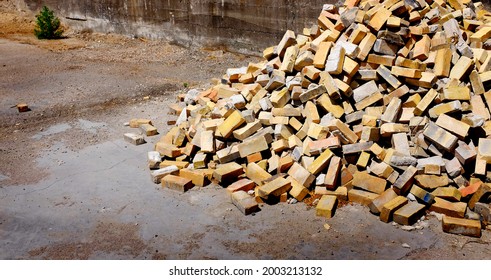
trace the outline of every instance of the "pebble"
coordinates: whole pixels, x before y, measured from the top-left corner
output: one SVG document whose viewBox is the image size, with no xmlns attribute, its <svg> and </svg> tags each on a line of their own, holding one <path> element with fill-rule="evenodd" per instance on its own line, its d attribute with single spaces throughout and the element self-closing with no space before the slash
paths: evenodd
<svg viewBox="0 0 491 280">
<path fill-rule="evenodd" d="M 407 231 L 411 231 L 416 229 L 417 228 L 413 226 L 409 226 L 405 225 L 401 227 L 401 229 Z"/>
<path fill-rule="evenodd" d="M 248 193 L 250 195 L 254 195 L 255 193 L 255 191 L 253 190 L 249 190 Z"/>
<path fill-rule="evenodd" d="M 443 217 L 443 214 L 437 213 L 432 211 L 431 213 L 430 211 L 430 215 L 432 215 L 436 217 L 439 221 L 442 221 Z"/>
<path fill-rule="evenodd" d="M 328 230 L 332 227 L 330 225 L 326 223 L 325 225 L 324 223 L 324 227 L 327 231 Z"/>
<path fill-rule="evenodd" d="M 291 204 L 295 204 L 298 203 L 298 200 L 294 198 L 292 198 L 289 203 Z"/>
<path fill-rule="evenodd" d="M 408 243 L 403 243 L 402 246 L 404 248 L 411 248 L 410 245 L 406 244 Z"/>
<path fill-rule="evenodd" d="M 412 194 L 410 192 L 407 196 L 407 198 L 411 201 L 416 201 L 416 197 Z"/>
</svg>

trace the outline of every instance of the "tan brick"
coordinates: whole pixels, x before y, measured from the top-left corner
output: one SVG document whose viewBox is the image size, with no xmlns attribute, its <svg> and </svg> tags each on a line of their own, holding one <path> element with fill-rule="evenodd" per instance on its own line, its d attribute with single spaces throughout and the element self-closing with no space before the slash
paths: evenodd
<svg viewBox="0 0 491 280">
<path fill-rule="evenodd" d="M 368 24 L 370 26 L 376 31 L 379 31 L 392 14 L 390 11 L 384 8 L 381 8 L 372 16 Z"/>
<path fill-rule="evenodd" d="M 387 202 L 382 206 L 382 210 L 380 212 L 380 220 L 386 223 L 390 222 L 393 218 L 393 214 L 399 209 L 407 204 L 408 202 L 407 198 L 406 198 L 402 196 L 398 196 Z"/>
<path fill-rule="evenodd" d="M 392 74 L 390 70 L 386 67 L 382 65 L 380 65 L 377 69 L 377 74 L 378 74 L 388 82 L 393 88 L 397 88 L 401 86 L 401 82 L 395 77 Z"/>
<path fill-rule="evenodd" d="M 155 146 L 155 151 L 159 152 L 162 156 L 165 156 L 170 158 L 174 158 L 179 156 L 182 154 L 182 150 L 177 147 L 174 145 L 162 142 L 157 142 Z"/>
<path fill-rule="evenodd" d="M 328 166 L 329 162 L 329 161 L 334 154 L 328 149 L 326 149 L 322 154 L 315 159 L 313 163 L 309 166 L 308 171 L 314 175 L 317 175 Z"/>
<path fill-rule="evenodd" d="M 344 156 L 358 153 L 365 151 L 369 151 L 373 144 L 373 142 L 371 141 L 369 142 L 364 142 L 352 144 L 347 144 L 342 146 L 342 149 Z"/>
<path fill-rule="evenodd" d="M 134 133 L 125 133 L 123 136 L 125 141 L 130 143 L 134 145 L 141 145 L 146 143 L 145 139 L 144 139 L 143 135 Z"/>
<path fill-rule="evenodd" d="M 390 189 L 385 190 L 381 195 L 376 198 L 369 204 L 370 212 L 377 215 L 381 213 L 384 205 L 398 196 L 397 195 L 392 188 L 388 188 Z"/>
<path fill-rule="evenodd" d="M 361 101 L 356 103 L 355 106 L 357 110 L 362 110 L 371 105 L 383 99 L 383 95 L 379 92 L 376 93 L 366 98 Z"/>
<path fill-rule="evenodd" d="M 322 108 L 328 112 L 333 114 L 335 118 L 341 118 L 344 114 L 344 110 L 342 106 L 335 104 L 331 98 L 326 94 L 322 94 L 317 101 L 317 104 L 322 107 Z"/>
<path fill-rule="evenodd" d="M 380 194 L 385 191 L 386 185 L 386 181 L 383 179 L 373 176 L 372 176 L 365 172 L 356 172 L 353 176 L 353 183 L 352 181 L 353 186 L 375 193 Z"/>
<path fill-rule="evenodd" d="M 229 138 L 232 134 L 234 130 L 238 128 L 244 123 L 245 123 L 245 119 L 244 119 L 239 111 L 235 111 L 230 115 L 228 116 L 222 124 L 217 127 L 217 130 L 220 134 L 222 136 L 225 138 Z"/>
<path fill-rule="evenodd" d="M 303 186 L 307 188 L 314 182 L 315 178 L 315 176 L 313 175 L 304 168 L 299 164 L 295 162 L 292 166 L 288 171 L 288 175 L 289 175 L 299 183 Z"/>
<path fill-rule="evenodd" d="M 326 127 L 319 124 L 313 123 L 311 123 L 309 127 L 309 129 L 307 133 L 308 136 L 314 139 L 319 140 L 327 138 L 327 137 L 329 133 L 329 129 Z"/>
<path fill-rule="evenodd" d="M 483 94 L 485 91 L 485 89 L 482 81 L 480 76 L 476 70 L 473 70 L 469 76 L 469 79 L 471 83 L 472 87 L 474 93 L 480 95 L 478 94 Z"/>
<path fill-rule="evenodd" d="M 337 197 L 335 196 L 327 195 L 323 195 L 319 201 L 316 207 L 316 214 L 317 216 L 321 216 L 326 218 L 330 218 L 333 217 L 336 209 L 337 203 Z"/>
<path fill-rule="evenodd" d="M 313 64 L 316 68 L 320 69 L 324 69 L 327 58 L 328 53 L 332 46 L 332 43 L 330 42 L 321 42 L 318 47 L 317 51 L 314 57 L 314 61 Z"/>
<path fill-rule="evenodd" d="M 229 184 L 237 180 L 237 179 L 240 175 L 244 174 L 244 171 L 242 166 L 234 162 L 230 162 L 230 163 L 223 164 L 221 165 L 214 171 L 213 176 L 216 180 L 224 186 Z"/>
<path fill-rule="evenodd" d="M 477 153 L 475 148 L 468 145 L 464 142 L 460 141 L 458 146 L 455 150 L 455 156 L 459 161 L 462 165 L 466 165 L 475 160 L 477 156 Z"/>
<path fill-rule="evenodd" d="M 301 184 L 294 179 L 292 178 L 290 178 L 292 187 L 289 192 L 290 196 L 291 196 L 298 200 L 297 201 L 301 202 L 309 193 L 309 190 L 306 188 Z"/>
<path fill-rule="evenodd" d="M 449 88 L 444 88 L 443 91 L 443 99 L 446 100 L 463 100 L 467 101 L 471 99 L 470 91 L 468 87 L 452 86 L 447 87 Z"/>
<path fill-rule="evenodd" d="M 412 185 L 415 176 L 417 172 L 417 168 L 413 167 L 414 166 L 409 166 L 404 172 L 404 173 L 400 175 L 396 181 L 393 186 L 395 192 L 400 195 L 406 195 Z"/>
<path fill-rule="evenodd" d="M 411 130 L 410 129 L 409 125 L 405 124 L 395 123 L 384 123 L 386 124 L 382 124 L 380 128 L 380 135 L 383 137 L 389 137 L 397 133 L 407 133 Z"/>
<path fill-rule="evenodd" d="M 359 138 L 346 124 L 342 122 L 338 119 L 331 121 L 328 126 L 331 131 L 338 129 L 349 142 L 350 143 L 355 143 L 357 142 Z"/>
<path fill-rule="evenodd" d="M 345 49 L 340 46 L 336 45 L 331 50 L 326 62 L 324 70 L 325 71 L 332 75 L 337 75 L 342 73 L 344 61 L 345 59 Z"/>
<path fill-rule="evenodd" d="M 409 141 L 408 141 L 406 133 L 397 133 L 392 135 L 392 145 L 395 150 L 399 153 L 403 155 L 410 155 L 410 152 Z"/>
<path fill-rule="evenodd" d="M 274 54 L 280 56 L 278 57 L 283 57 L 285 52 L 287 48 L 295 44 L 296 44 L 296 38 L 295 33 L 291 30 L 287 30 L 282 38 L 282 39 L 280 42 L 276 47 L 274 51 Z"/>
<path fill-rule="evenodd" d="M 341 168 L 341 158 L 336 156 L 333 156 L 330 161 L 329 164 L 327 172 L 324 183 L 326 187 L 326 188 L 331 190 L 335 188 L 338 184 L 338 181 Z"/>
<path fill-rule="evenodd" d="M 299 50 L 298 46 L 294 45 L 287 48 L 284 55 L 284 58 L 280 67 L 279 70 L 289 73 L 293 72 L 295 63 Z"/>
<path fill-rule="evenodd" d="M 395 123 L 399 114 L 401 108 L 402 102 L 399 98 L 393 98 L 389 103 L 386 110 L 381 117 L 381 121 L 384 123 Z"/>
<path fill-rule="evenodd" d="M 194 187 L 194 186 L 191 180 L 177 176 L 173 175 L 167 175 L 161 180 L 162 187 L 167 188 L 174 190 L 180 191 L 181 192 L 185 192 Z"/>
<path fill-rule="evenodd" d="M 160 168 L 163 168 L 171 166 L 176 166 L 180 169 L 187 168 L 189 166 L 189 162 L 179 161 L 175 161 L 163 160 L 159 165 Z"/>
<path fill-rule="evenodd" d="M 376 36 L 370 33 L 368 33 L 359 44 L 360 51 L 357 57 L 360 61 L 364 61 L 366 57 L 367 57 L 373 46 L 377 38 Z"/>
<path fill-rule="evenodd" d="M 283 107 L 290 101 L 291 97 L 291 96 L 287 88 L 285 87 L 281 89 L 272 93 L 270 99 L 271 102 L 275 108 L 279 108 Z"/>
<path fill-rule="evenodd" d="M 149 124 L 145 124 L 140 124 L 139 128 L 141 132 L 147 136 L 153 136 L 158 134 L 157 128 Z"/>
<path fill-rule="evenodd" d="M 444 232 L 469 236 L 476 237 L 481 237 L 481 222 L 477 220 L 472 220 L 457 218 L 446 216 L 444 216 L 442 222 L 442 227 Z"/>
<path fill-rule="evenodd" d="M 410 202 L 394 212 L 393 216 L 393 220 L 397 223 L 403 225 L 411 225 L 415 223 L 420 218 L 424 215 L 425 211 L 425 206 L 421 204 L 413 202 Z"/>
<path fill-rule="evenodd" d="M 247 165 L 245 175 L 254 182 L 258 185 L 262 185 L 264 181 L 270 179 L 272 176 L 257 164 L 255 163 L 251 163 Z"/>
<path fill-rule="evenodd" d="M 484 26 L 478 31 L 472 35 L 470 37 L 470 41 L 473 42 L 484 42 L 491 37 L 491 27 L 487 26 Z"/>
<path fill-rule="evenodd" d="M 368 97 L 374 94 L 379 92 L 379 89 L 375 81 L 370 81 L 366 83 L 360 86 L 359 86 L 353 90 L 353 95 L 352 95 L 355 102 L 359 102 Z"/>
<path fill-rule="evenodd" d="M 330 137 L 325 139 L 314 141 L 309 142 L 307 146 L 309 151 L 310 155 L 318 155 L 327 149 L 339 148 L 341 145 L 340 141 L 338 137 Z"/>
<path fill-rule="evenodd" d="M 245 179 L 241 179 L 231 184 L 231 185 L 227 187 L 227 191 L 228 191 L 231 193 L 239 191 L 249 192 L 247 191 L 252 190 L 256 187 L 256 185 L 253 181 L 243 178 Z"/>
<path fill-rule="evenodd" d="M 267 199 L 271 197 L 278 197 L 282 194 L 289 191 L 291 188 L 291 181 L 281 177 L 279 177 L 269 182 L 259 187 L 259 188 L 258 192 L 260 197 L 264 199 Z"/>
<path fill-rule="evenodd" d="M 391 70 L 391 74 L 397 76 L 409 78 L 418 79 L 422 77 L 421 72 L 420 70 L 416 69 L 406 68 L 397 66 L 393 66 Z"/>
<path fill-rule="evenodd" d="M 339 199 L 337 200 L 347 201 L 348 199 L 348 188 L 344 186 L 337 187 L 335 190 L 328 190 L 326 187 L 322 186 L 316 186 L 314 191 L 316 195 L 332 195 L 337 197 Z"/>
<path fill-rule="evenodd" d="M 473 64 L 473 60 L 465 56 L 461 56 L 457 63 L 454 66 L 450 72 L 449 78 L 454 79 L 461 80 L 463 76 L 467 73 Z"/>
<path fill-rule="evenodd" d="M 419 201 L 426 205 L 429 205 L 433 203 L 435 197 L 432 194 L 421 188 L 416 185 L 413 185 L 410 191 L 410 193 L 414 195 L 418 200 Z"/>
<path fill-rule="evenodd" d="M 356 167 L 357 166 L 361 168 L 365 169 L 368 164 L 368 163 L 370 159 L 370 154 L 366 152 L 361 152 L 356 163 Z"/>
<path fill-rule="evenodd" d="M 152 125 L 152 124 L 151 120 L 147 119 L 131 119 L 129 123 L 130 128 L 138 128 L 143 124 L 147 124 Z"/>
<path fill-rule="evenodd" d="M 457 136 L 461 139 L 464 139 L 468 134 L 470 127 L 469 125 L 463 122 L 457 120 L 444 114 L 441 114 L 438 118 L 435 124 L 451 132 Z"/>
<path fill-rule="evenodd" d="M 242 141 L 256 132 L 262 127 L 262 125 L 259 120 L 255 120 L 254 122 L 248 123 L 243 127 L 239 129 L 234 130 L 233 132 L 234 138 L 235 138 Z"/>
<path fill-rule="evenodd" d="M 224 149 L 217 151 L 217 153 L 216 154 L 219 160 L 222 164 L 230 162 L 235 160 L 239 158 L 240 156 L 239 150 L 238 149 L 238 145 L 232 145 L 232 146 L 224 148 Z"/>
<path fill-rule="evenodd" d="M 309 68 L 313 71 L 319 70 L 314 67 L 313 68 L 314 54 L 310 51 L 300 51 L 295 61 L 295 65 L 294 68 L 296 71 L 300 71 L 304 72 L 302 70 L 308 67 Z"/>
<path fill-rule="evenodd" d="M 487 200 L 491 194 L 491 187 L 487 184 L 482 184 L 477 190 L 471 197 L 468 203 L 469 208 L 472 210 L 474 209 L 476 203 L 481 202 L 482 199 Z"/>
<path fill-rule="evenodd" d="M 462 202 L 451 202 L 446 200 L 439 197 L 436 197 L 434 203 L 430 206 L 429 210 L 449 216 L 459 218 L 464 218 L 467 207 L 466 203 Z"/>
<path fill-rule="evenodd" d="M 231 198 L 232 202 L 244 215 L 248 215 L 258 211 L 260 210 L 257 201 L 245 191 L 237 191 L 232 193 Z"/>
<path fill-rule="evenodd" d="M 461 199 L 461 195 L 460 191 L 457 188 L 450 186 L 446 187 L 440 187 L 434 190 L 432 193 L 436 198 L 441 198 L 449 201 L 456 202 L 460 201 Z"/>
<path fill-rule="evenodd" d="M 240 157 L 244 158 L 251 154 L 252 154 L 270 149 L 269 148 L 268 143 L 265 137 L 263 136 L 258 136 L 250 139 L 246 139 L 242 143 L 238 145 L 238 149 L 240 156 Z"/>
<path fill-rule="evenodd" d="M 396 58 L 393 56 L 385 55 L 369 54 L 368 57 L 367 62 L 370 63 L 381 65 L 389 66 L 390 67 L 394 65 L 395 61 Z"/>
<path fill-rule="evenodd" d="M 439 104 L 430 108 L 428 112 L 431 118 L 433 119 L 438 117 L 439 115 L 448 113 L 452 113 L 457 112 L 462 110 L 461 102 L 457 100 L 449 102 Z"/>
<path fill-rule="evenodd" d="M 210 169 L 198 169 L 200 170 L 192 169 L 180 169 L 179 172 L 179 176 L 183 178 L 190 179 L 195 186 L 203 187 L 210 183 L 210 181 L 207 175 L 207 173 L 212 172 L 212 170 Z"/>
<path fill-rule="evenodd" d="M 316 98 L 321 95 L 327 92 L 327 91 L 324 85 L 318 85 L 306 91 L 300 95 L 300 101 L 303 103 Z M 280 106 L 275 106 L 278 107 L 282 107 Z"/>
<path fill-rule="evenodd" d="M 348 198 L 350 202 L 356 203 L 367 206 L 375 199 L 380 195 L 367 191 L 355 189 L 352 189 L 348 191 Z"/>
<path fill-rule="evenodd" d="M 394 169 L 386 163 L 385 162 L 381 162 L 379 163 L 373 160 L 370 166 L 370 172 L 374 174 L 378 177 L 384 178 L 386 179 L 390 177 L 390 176 L 394 171 Z"/>
<path fill-rule="evenodd" d="M 162 183 L 161 182 L 162 178 L 163 178 L 168 175 L 177 175 L 179 172 L 179 168 L 178 170 L 177 166 L 168 166 L 170 167 L 161 168 L 157 170 L 152 171 L 151 174 L 152 181 L 156 184 Z"/>
<path fill-rule="evenodd" d="M 425 137 L 429 140 L 435 145 L 447 151 L 453 151 L 457 144 L 458 138 L 445 130 L 441 128 L 434 123 L 430 122 L 428 126 L 424 131 L 423 133 Z"/>
<path fill-rule="evenodd" d="M 427 59 L 430 51 L 431 40 L 429 36 L 425 35 L 415 44 L 413 51 L 413 58 L 416 59 L 422 60 L 422 61 Z"/>
</svg>

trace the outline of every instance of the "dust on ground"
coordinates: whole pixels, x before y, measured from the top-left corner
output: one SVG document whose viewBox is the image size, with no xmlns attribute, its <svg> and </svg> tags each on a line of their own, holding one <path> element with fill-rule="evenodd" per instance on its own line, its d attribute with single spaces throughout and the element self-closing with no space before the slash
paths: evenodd
<svg viewBox="0 0 491 280">
<path fill-rule="evenodd" d="M 2 56 L 0 60 L 0 115 L 2 119 L 0 126 L 0 156 L 10 164 L 0 166 L 0 174 L 9 178 L 0 182 L 4 184 L 25 184 L 35 182 L 45 177 L 46 173 L 34 166 L 33 162 L 40 151 L 48 149 L 61 135 L 32 140 L 32 135 L 43 131 L 57 123 L 68 123 L 83 119 L 90 118 L 94 121 L 109 121 L 120 122 L 113 117 L 126 112 L 130 119 L 132 110 L 137 111 L 135 107 L 159 109 L 154 101 L 176 102 L 177 94 L 186 92 L 188 88 L 203 88 L 212 83 L 211 77 L 221 77 L 227 67 L 241 66 L 252 58 L 219 50 L 189 49 L 155 40 L 137 39 L 114 34 L 100 34 L 89 32 L 76 33 L 68 29 L 65 34 L 67 38 L 59 40 L 39 40 L 33 35 L 34 19 L 26 14 L 10 10 L 13 6 L 4 5 L 0 10 L 0 52 Z M 77 149 L 105 140 L 112 135 L 105 129 L 99 129 L 97 136 L 80 130 L 76 133 L 66 134 L 64 141 L 70 148 Z M 19 103 L 27 103 L 32 110 L 21 114 L 13 107 Z"/>
</svg>

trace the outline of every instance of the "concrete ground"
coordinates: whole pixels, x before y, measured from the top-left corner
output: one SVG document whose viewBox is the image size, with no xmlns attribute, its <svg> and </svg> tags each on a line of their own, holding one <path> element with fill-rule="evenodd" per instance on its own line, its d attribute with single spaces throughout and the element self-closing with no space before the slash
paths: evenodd
<svg viewBox="0 0 491 280">
<path fill-rule="evenodd" d="M 168 114 L 167 106 L 174 101 L 177 94 L 185 91 L 184 83 L 203 88 L 212 77 L 220 77 L 227 67 L 244 65 L 255 57 L 247 58 L 219 51 L 189 50 L 161 43 L 95 35 L 78 36 L 57 44 L 72 44 L 73 48 L 54 49 L 49 45 L 40 45 L 18 37 L 0 38 L 0 138 L 0 259 L 491 259 L 490 231 L 484 231 L 481 239 L 450 235 L 442 232 L 440 222 L 436 217 L 428 215 L 418 224 L 419 228 L 407 231 L 398 226 L 383 223 L 365 207 L 354 205 L 341 206 L 332 219 L 316 217 L 315 210 L 303 203 L 291 204 L 263 205 L 260 212 L 245 217 L 232 205 L 225 189 L 215 185 L 193 189 L 183 195 L 152 184 L 146 165 L 146 156 L 160 136 L 148 137 L 146 145 L 134 146 L 123 141 L 122 134 L 133 130 L 122 125 L 134 117 L 151 118 L 163 135 L 169 128 L 166 121 L 177 117 Z M 23 101 L 28 103 L 33 111 L 18 114 L 11 106 Z M 160 58 L 151 56 L 160 52 Z"/>
</svg>

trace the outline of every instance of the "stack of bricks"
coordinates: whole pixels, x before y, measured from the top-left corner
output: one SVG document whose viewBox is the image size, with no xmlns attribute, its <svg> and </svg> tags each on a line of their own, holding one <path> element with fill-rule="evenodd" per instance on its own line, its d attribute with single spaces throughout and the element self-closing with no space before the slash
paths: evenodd
<svg viewBox="0 0 491 280">
<path fill-rule="evenodd" d="M 392 221 L 404 225 L 414 224 L 429 210 L 444 214 L 442 228 L 446 232 L 480 237 L 482 226 L 490 222 L 490 207 L 487 163 L 491 163 L 491 91 L 487 91 L 491 82 L 491 26 L 491 16 L 483 9 L 483 5 L 466 0 L 397 0 L 379 1 L 347 0 L 342 6 L 324 5 L 316 24 L 297 34 L 288 29 L 279 44 L 263 50 L 264 61 L 241 68 L 229 69 L 219 84 L 197 94 L 179 96 L 181 103 L 171 106 L 179 117 L 175 126 L 159 140 L 149 158 L 149 168 L 158 168 L 155 182 L 161 182 L 164 187 L 185 191 L 194 185 L 202 186 L 214 180 L 231 193 L 233 203 L 246 215 L 258 210 L 258 204 L 292 200 L 301 201 L 310 196 L 319 197 L 316 214 L 332 218 L 339 201 L 345 200 L 365 205 L 384 222 Z"/>
</svg>

